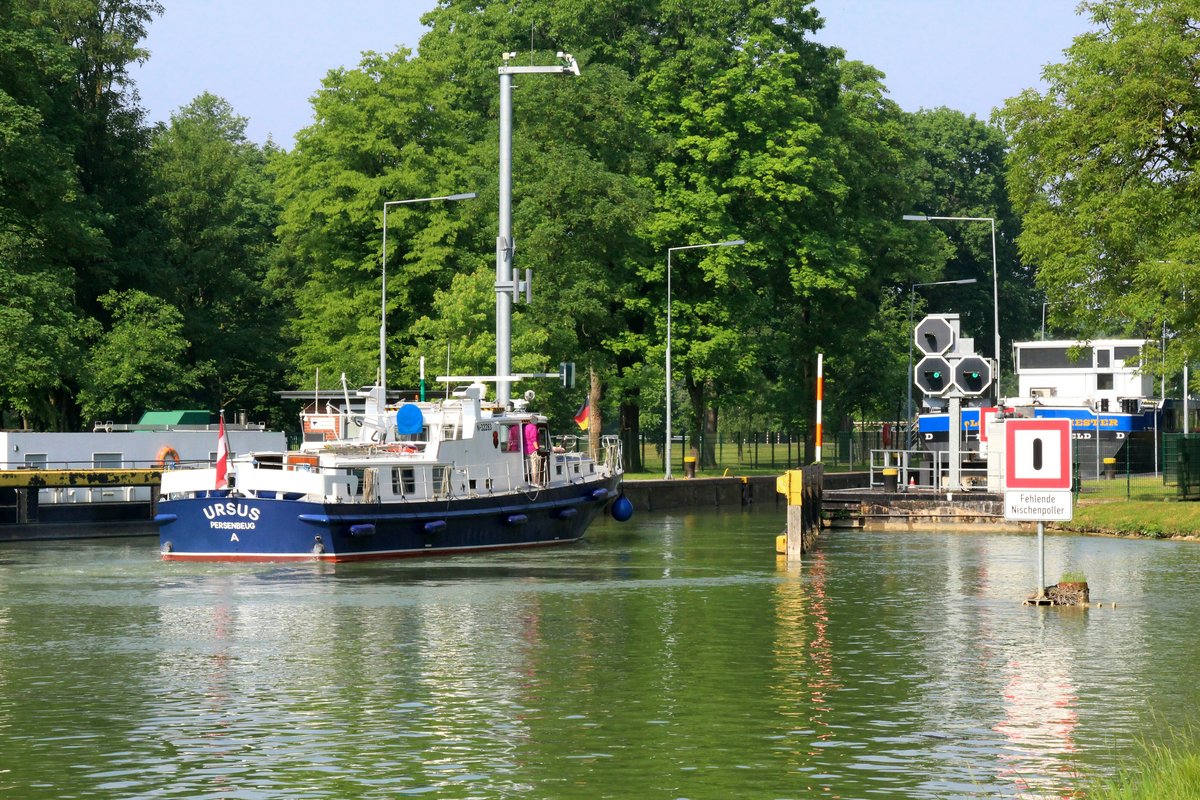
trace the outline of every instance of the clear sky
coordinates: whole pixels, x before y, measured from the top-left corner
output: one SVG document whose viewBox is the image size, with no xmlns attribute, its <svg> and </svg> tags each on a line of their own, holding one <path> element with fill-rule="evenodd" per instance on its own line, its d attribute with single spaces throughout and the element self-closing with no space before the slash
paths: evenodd
<svg viewBox="0 0 1200 800">
<path fill-rule="evenodd" d="M 248 136 L 259 143 L 271 136 L 277 144 L 290 148 L 296 131 L 312 121 L 309 101 L 328 69 L 357 66 L 362 50 L 388 52 L 401 45 L 416 49 L 423 29 L 418 18 L 436 5 L 434 0 L 164 0 L 165 14 L 153 22 L 146 43 L 152 58 L 132 73 L 152 122 L 162 120 L 206 90 L 223 97 L 249 122 Z M 987 119 L 994 107 L 1026 88 L 1040 88 L 1040 72 L 1044 64 L 1060 61 L 1072 38 L 1088 28 L 1085 19 L 1075 14 L 1076 0 L 817 0 L 816 5 L 828 23 L 817 39 L 844 49 L 849 58 L 866 62 L 884 71 L 891 97 L 905 110 L 946 106 Z"/>
</svg>

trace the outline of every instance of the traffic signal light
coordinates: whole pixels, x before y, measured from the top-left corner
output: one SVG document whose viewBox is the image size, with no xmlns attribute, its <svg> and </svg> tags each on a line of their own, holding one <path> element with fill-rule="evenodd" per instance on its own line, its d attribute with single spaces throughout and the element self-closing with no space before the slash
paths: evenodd
<svg viewBox="0 0 1200 800">
<path fill-rule="evenodd" d="M 946 316 L 930 315 L 919 322 L 914 329 L 914 341 L 919 351 L 925 355 L 943 355 L 952 347 L 956 339 L 955 327 Z M 953 317 L 956 324 L 958 317 Z"/>
<path fill-rule="evenodd" d="M 954 384 L 962 394 L 969 396 L 977 396 L 983 394 L 990 386 L 992 382 L 992 371 L 990 362 L 978 355 L 969 355 L 958 359 L 954 367 Z"/>
<path fill-rule="evenodd" d="M 915 367 L 914 384 L 927 395 L 938 396 L 943 394 L 951 386 L 951 367 L 947 360 L 940 356 L 926 356 Z"/>
</svg>

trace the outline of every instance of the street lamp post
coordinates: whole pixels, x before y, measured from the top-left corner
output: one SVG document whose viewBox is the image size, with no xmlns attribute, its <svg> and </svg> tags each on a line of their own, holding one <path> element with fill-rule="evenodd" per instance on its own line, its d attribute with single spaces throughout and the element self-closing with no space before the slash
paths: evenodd
<svg viewBox="0 0 1200 800">
<path fill-rule="evenodd" d="M 916 283 L 910 285 L 910 305 L 908 319 L 908 387 L 906 435 L 906 450 L 912 449 L 913 445 L 912 439 L 913 395 L 914 376 L 913 371 L 913 344 L 914 340 L 913 325 L 913 315 L 915 303 L 915 288 L 943 285 L 963 285 L 976 283 L 977 279 L 963 279 Z"/>
<path fill-rule="evenodd" d="M 907 221 L 957 221 L 988 222 L 991 226 L 991 236 L 993 267 L 993 301 L 994 323 L 994 350 L 996 363 L 995 376 L 995 395 L 998 405 L 1000 396 L 1001 353 L 1000 342 L 998 302 L 998 272 L 995 235 L 995 219 L 990 217 L 942 216 L 917 215 L 903 215 L 903 219 Z"/>
<path fill-rule="evenodd" d="M 409 204 L 439 201 L 454 201 L 472 199 L 478 196 L 473 192 L 450 195 L 390 201 L 385 201 L 383 205 L 383 235 L 381 259 L 381 315 L 380 338 L 380 368 L 381 408 L 386 408 L 387 385 L 386 380 L 386 293 L 387 221 L 388 207 L 394 205 Z"/>
<path fill-rule="evenodd" d="M 672 247 L 668 248 L 667 291 L 667 323 L 665 373 L 665 392 L 666 396 L 665 417 L 666 434 L 664 447 L 665 479 L 671 479 L 672 462 L 671 457 L 672 431 L 672 382 L 671 359 L 672 308 L 671 295 L 671 273 L 672 253 L 676 251 L 702 248 L 736 246 L 744 245 L 746 241 L 739 239 L 720 242 Z"/>
</svg>

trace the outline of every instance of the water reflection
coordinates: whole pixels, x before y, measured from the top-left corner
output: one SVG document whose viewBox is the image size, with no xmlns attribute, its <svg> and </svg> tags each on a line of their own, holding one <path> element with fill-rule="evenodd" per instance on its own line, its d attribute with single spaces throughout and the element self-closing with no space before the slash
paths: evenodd
<svg viewBox="0 0 1200 800">
<path fill-rule="evenodd" d="M 584 545 L 561 550 L 389 564 L 252 567 L 164 564 L 145 541 L 7 546 L 0 561 L 0 727 L 6 746 L 0 793 L 24 798 L 82 796 L 383 798 L 423 793 L 451 797 L 589 797 L 614 796 L 701 797 L 729 796 L 898 798 L 1059 797 L 1071 789 L 1078 771 L 1113 770 L 1134 751 L 1133 740 L 1192 722 L 1200 692 L 1185 679 L 1200 618 L 1188 592 L 1200 577 L 1200 550 L 1194 545 L 1053 537 L 1047 543 L 1048 570 L 1085 570 L 1097 596 L 1120 600 L 1119 608 L 1068 611 L 1022 607 L 1034 570 L 1031 536 L 830 532 L 802 565 L 774 559 L 772 547 L 783 513 L 738 513 L 644 515 L 635 526 L 600 525 Z"/>
</svg>

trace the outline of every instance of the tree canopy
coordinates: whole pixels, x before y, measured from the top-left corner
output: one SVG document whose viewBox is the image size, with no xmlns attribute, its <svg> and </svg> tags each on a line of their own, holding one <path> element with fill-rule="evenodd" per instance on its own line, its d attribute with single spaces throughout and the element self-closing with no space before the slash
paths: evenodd
<svg viewBox="0 0 1200 800">
<path fill-rule="evenodd" d="M 315 373 L 361 385 L 377 378 L 380 314 L 386 314 L 389 385 L 415 385 L 421 356 L 433 373 L 491 374 L 493 365 L 499 54 L 520 50 L 519 62 L 553 63 L 559 50 L 578 57 L 580 76 L 519 75 L 514 88 L 514 264 L 533 270 L 534 303 L 513 309 L 513 367 L 539 373 L 571 360 L 603 383 L 602 406 L 628 436 L 663 425 L 668 255 L 671 251 L 671 326 L 678 429 L 717 431 L 722 419 L 768 418 L 779 426 L 802 427 L 812 414 L 815 353 L 827 356 L 827 413 L 879 419 L 901 412 L 907 350 L 906 314 L 912 283 L 968 275 L 990 283 L 991 255 L 982 230 L 910 225 L 900 218 L 909 212 L 997 217 L 1003 292 L 1029 279 L 1010 247 L 1019 230 L 1001 188 L 1003 138 L 995 127 L 947 109 L 906 113 L 888 98 L 884 74 L 813 38 L 823 24 L 816 6 L 804 0 L 528 0 L 444 0 L 423 19 L 429 28 L 417 51 L 366 52 L 356 67 L 331 70 L 313 96 L 314 121 L 288 151 L 247 141 L 244 120 L 222 98 L 202 94 L 161 125 L 147 126 L 126 67 L 146 56 L 139 41 L 162 7 L 152 0 L 0 0 L 0 285 L 22 288 L 0 301 L 0 334 L 16 369 L 0 378 L 0 407 L 34 425 L 69 427 L 83 417 L 128 417 L 170 402 L 241 409 L 281 422 L 274 390 L 309 386 Z M 980 342 L 990 341 L 989 291 L 929 298 L 930 308 L 950 301 Z M 562 417 L 573 414 L 585 392 L 543 386 L 545 406 Z M 1006 336 L 1028 326 L 1034 301 L 1005 303 Z M 476 191 L 474 201 L 394 202 Z M 736 239 L 744 246 L 680 249 Z"/>
<path fill-rule="evenodd" d="M 998 117 L 1011 143 L 1007 177 L 1013 200 L 1024 227 L 1018 241 L 1022 256 L 1037 273 L 1037 283 L 1045 293 L 1052 324 L 1069 333 L 1086 338 L 1099 335 L 1134 335 L 1156 341 L 1164 326 L 1173 333 L 1166 366 L 1172 371 L 1200 352 L 1194 302 L 1187 296 L 1200 272 L 1200 201 L 1195 190 L 1194 161 L 1200 151 L 1196 113 L 1200 105 L 1200 24 L 1194 3 L 1178 0 L 1107 0 L 1082 4 L 1096 28 L 1076 38 L 1066 52 L 1066 60 L 1045 69 L 1046 92 L 1028 91 L 1008 102 Z"/>
</svg>

